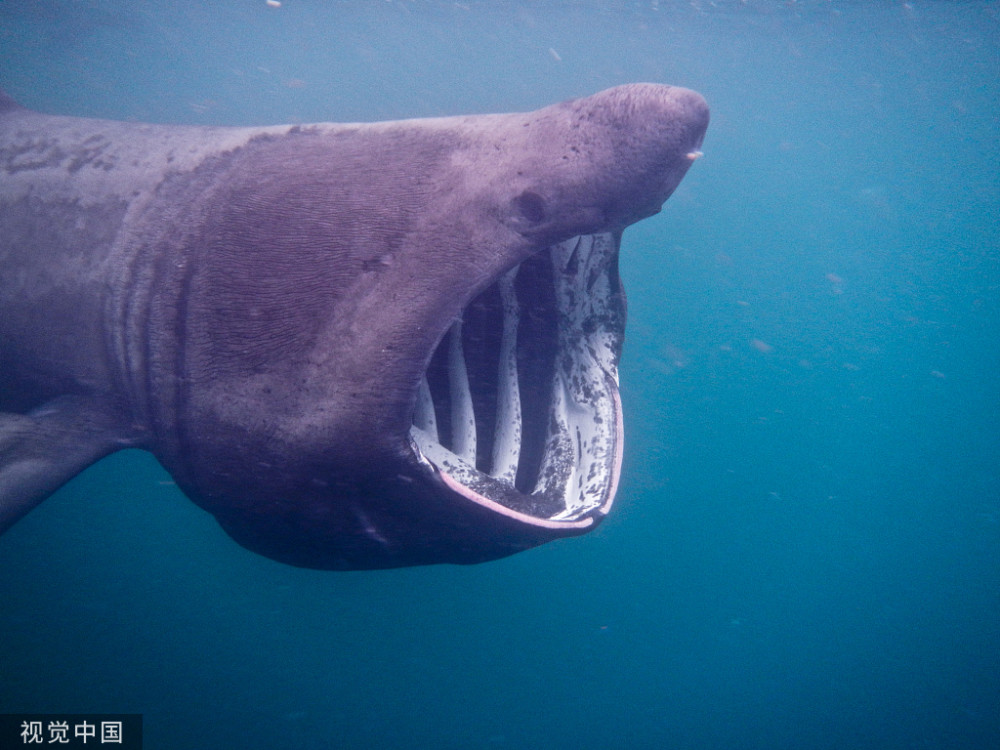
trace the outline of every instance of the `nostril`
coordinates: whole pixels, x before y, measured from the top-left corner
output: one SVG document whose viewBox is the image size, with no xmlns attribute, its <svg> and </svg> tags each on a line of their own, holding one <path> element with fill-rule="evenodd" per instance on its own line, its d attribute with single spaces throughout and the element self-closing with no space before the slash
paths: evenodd
<svg viewBox="0 0 1000 750">
<path fill-rule="evenodd" d="M 544 199 L 536 193 L 531 191 L 525 191 L 515 198 L 513 202 L 514 209 L 519 213 L 522 218 L 531 223 L 536 224 L 544 220 L 546 207 Z"/>
</svg>

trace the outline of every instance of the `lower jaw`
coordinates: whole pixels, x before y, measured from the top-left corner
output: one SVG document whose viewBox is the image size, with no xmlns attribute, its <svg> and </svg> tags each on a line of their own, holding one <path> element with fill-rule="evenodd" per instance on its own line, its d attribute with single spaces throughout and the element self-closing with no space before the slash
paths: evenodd
<svg viewBox="0 0 1000 750">
<path fill-rule="evenodd" d="M 580 236 L 554 246 L 512 270 L 478 298 L 478 306 L 492 308 L 494 326 L 485 325 L 475 317 L 476 300 L 467 308 L 465 321 L 456 323 L 440 345 L 420 388 L 410 436 L 411 447 L 419 462 L 436 474 L 451 493 L 509 518 L 536 527 L 580 533 L 609 511 L 617 488 L 622 452 L 622 422 L 616 370 L 626 314 L 617 273 L 618 238 L 610 234 Z M 495 346 L 488 357 L 478 349 L 487 338 Z"/>
</svg>

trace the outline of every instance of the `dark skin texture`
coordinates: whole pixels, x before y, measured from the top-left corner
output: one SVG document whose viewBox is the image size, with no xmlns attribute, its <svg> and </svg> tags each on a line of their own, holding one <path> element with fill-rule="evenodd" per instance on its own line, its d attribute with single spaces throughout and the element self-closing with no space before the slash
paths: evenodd
<svg viewBox="0 0 1000 750">
<path fill-rule="evenodd" d="M 581 530 L 532 526 L 466 502 L 416 459 L 407 437 L 418 384 L 439 341 L 467 303 L 506 270 L 562 239 L 595 232 L 615 232 L 658 211 L 691 164 L 707 125 L 708 109 L 697 93 L 639 83 L 528 113 L 347 126 L 327 125 L 250 129 L 149 126 L 40 115 L 0 98 L 0 527 L 8 527 L 83 468 L 114 450 L 131 446 L 151 450 L 190 498 L 214 515 L 237 542 L 297 566 L 343 569 L 493 559 Z"/>
</svg>

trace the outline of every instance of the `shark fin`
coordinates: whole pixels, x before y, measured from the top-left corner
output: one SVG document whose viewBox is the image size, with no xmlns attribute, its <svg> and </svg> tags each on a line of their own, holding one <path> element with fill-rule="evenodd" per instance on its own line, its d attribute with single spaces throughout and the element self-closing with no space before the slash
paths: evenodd
<svg viewBox="0 0 1000 750">
<path fill-rule="evenodd" d="M 75 396 L 63 396 L 49 402 L 27 414 L 0 412 L 0 533 L 5 531 L 62 485 L 89 466 L 105 456 L 120 449 L 138 444 L 136 436 L 123 427 L 123 421 L 117 411 L 94 399 Z"/>
</svg>

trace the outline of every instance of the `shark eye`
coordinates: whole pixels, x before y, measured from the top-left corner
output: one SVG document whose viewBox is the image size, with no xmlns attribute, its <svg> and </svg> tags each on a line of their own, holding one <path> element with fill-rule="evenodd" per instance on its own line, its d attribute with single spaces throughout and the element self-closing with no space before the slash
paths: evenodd
<svg viewBox="0 0 1000 750">
<path fill-rule="evenodd" d="M 536 193 L 531 191 L 525 191 L 515 198 L 513 202 L 513 206 L 516 212 L 526 221 L 533 224 L 537 224 L 545 219 L 545 210 L 546 208 L 544 199 Z"/>
</svg>

